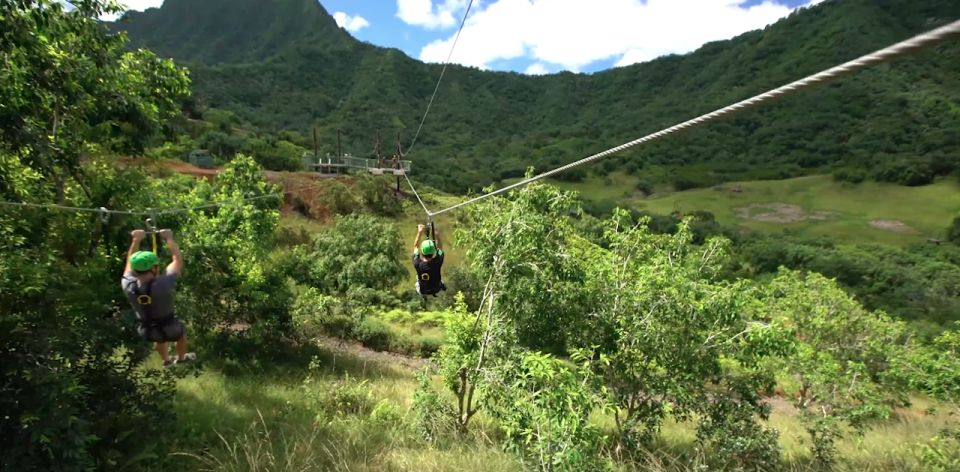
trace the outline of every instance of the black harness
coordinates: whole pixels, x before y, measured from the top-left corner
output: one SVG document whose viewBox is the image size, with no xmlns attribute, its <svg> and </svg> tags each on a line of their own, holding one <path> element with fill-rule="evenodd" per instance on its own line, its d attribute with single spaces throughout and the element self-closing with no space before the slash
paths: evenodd
<svg viewBox="0 0 960 472">
<path fill-rule="evenodd" d="M 143 316 L 138 320 L 145 326 L 151 328 L 156 328 L 164 326 L 174 318 L 172 314 L 161 315 L 160 317 L 155 316 L 153 309 L 153 305 L 152 292 L 153 284 L 156 278 L 152 278 L 145 286 L 141 286 L 139 283 L 135 284 L 133 292 L 136 297 L 136 302 L 142 309 L 136 313 Z"/>
</svg>

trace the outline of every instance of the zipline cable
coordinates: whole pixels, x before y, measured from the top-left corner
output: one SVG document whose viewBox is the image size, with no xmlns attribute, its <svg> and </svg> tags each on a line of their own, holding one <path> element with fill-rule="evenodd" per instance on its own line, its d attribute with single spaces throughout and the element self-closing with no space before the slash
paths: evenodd
<svg viewBox="0 0 960 472">
<path fill-rule="evenodd" d="M 440 75 L 430 100 L 413 139 L 408 149 L 407 154 L 411 153 L 416 143 L 423 126 L 437 95 L 439 88 L 449 64 L 466 21 L 469 15 L 474 0 L 470 0 L 455 37 L 447 58 L 443 65 Z"/>
<path fill-rule="evenodd" d="M 402 173 L 407 182 L 409 186 L 413 192 L 416 198 L 428 216 L 428 218 L 432 216 L 431 212 L 427 207 L 422 199 L 411 181 L 407 175 L 406 171 L 402 171 Z"/>
<path fill-rule="evenodd" d="M 694 127 L 742 110 L 770 101 L 811 86 L 821 84 L 872 65 L 878 64 L 917 50 L 935 45 L 960 34 L 960 19 L 944 26 L 818 73 L 750 98 L 662 130 L 549 171 L 473 198 L 433 213 L 427 212 L 433 217 L 499 194 L 504 193 L 533 182 L 599 159 L 640 144 L 646 143 L 689 128 Z"/>
<path fill-rule="evenodd" d="M 474 0 L 470 0 L 468 4 L 458 30 L 455 36 L 446 60 L 444 63 L 436 85 L 414 137 L 406 153 L 408 156 L 413 150 L 434 102 L 443 79 L 469 14 Z M 430 218 L 431 213 L 416 190 L 404 169 L 403 174 L 408 184 L 422 207 Z"/>
<path fill-rule="evenodd" d="M 37 208 L 58 210 L 80 212 L 90 212 L 105 215 L 116 215 L 145 216 L 154 217 L 160 215 L 173 215 L 192 211 L 215 208 L 233 203 L 233 201 L 226 201 L 214 202 L 194 207 L 163 210 L 136 211 L 124 210 L 113 210 L 102 207 L 98 208 L 73 207 L 56 204 L 41 204 L 22 202 L 14 202 L 0 201 L 0 206 L 16 207 Z M 252 197 L 247 197 L 241 201 L 254 201 L 269 198 L 282 198 L 279 194 L 269 194 Z"/>
</svg>

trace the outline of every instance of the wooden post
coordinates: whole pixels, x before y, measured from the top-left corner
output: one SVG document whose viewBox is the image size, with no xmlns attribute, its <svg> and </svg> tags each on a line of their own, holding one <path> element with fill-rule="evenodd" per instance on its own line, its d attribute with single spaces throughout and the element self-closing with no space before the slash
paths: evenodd
<svg viewBox="0 0 960 472">
<path fill-rule="evenodd" d="M 342 136 L 343 132 L 342 129 L 338 128 L 337 129 L 337 155 L 338 159 L 342 159 L 341 134 Z"/>
</svg>

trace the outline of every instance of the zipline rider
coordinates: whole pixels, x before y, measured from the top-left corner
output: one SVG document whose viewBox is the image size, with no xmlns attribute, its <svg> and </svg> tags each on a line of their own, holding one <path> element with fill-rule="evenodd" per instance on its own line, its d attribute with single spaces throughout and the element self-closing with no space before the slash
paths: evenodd
<svg viewBox="0 0 960 472">
<path fill-rule="evenodd" d="M 414 246 L 412 261 L 417 274 L 416 290 L 421 296 L 432 295 L 436 297 L 439 292 L 447 288 L 442 282 L 441 271 L 445 255 L 440 247 L 440 239 L 431 222 L 429 238 L 422 241 L 424 233 L 428 229 L 427 225 L 419 224 Z"/>
<path fill-rule="evenodd" d="M 138 318 L 138 334 L 146 340 L 155 343 L 155 348 L 162 359 L 164 367 L 169 367 L 177 363 L 185 363 L 195 360 L 195 354 L 187 352 L 187 343 L 184 324 L 174 314 L 174 300 L 176 281 L 183 269 L 183 258 L 171 230 L 166 229 L 156 232 L 164 239 L 173 259 L 162 275 L 159 271 L 159 259 L 155 252 L 138 250 L 147 233 L 143 230 L 135 230 L 131 232 L 132 241 L 127 256 L 127 263 L 121 281 L 122 288 Z M 167 342 L 176 342 L 177 360 L 169 358 Z"/>
</svg>

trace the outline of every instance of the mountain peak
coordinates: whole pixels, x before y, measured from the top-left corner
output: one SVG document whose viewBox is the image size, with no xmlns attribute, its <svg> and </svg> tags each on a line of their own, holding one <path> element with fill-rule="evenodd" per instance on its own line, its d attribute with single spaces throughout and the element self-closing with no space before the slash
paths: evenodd
<svg viewBox="0 0 960 472">
<path fill-rule="evenodd" d="M 337 49 L 348 46 L 352 40 L 340 27 L 317 0 L 165 0 L 162 6 L 142 12 L 131 11 L 115 23 L 115 28 L 127 31 L 133 47 L 148 47 L 163 56 L 171 57 L 181 62 L 210 64 L 259 62 L 270 58 L 292 45 L 304 44 Z"/>
</svg>

